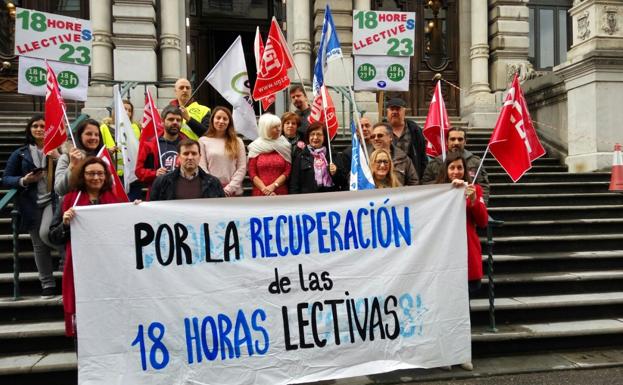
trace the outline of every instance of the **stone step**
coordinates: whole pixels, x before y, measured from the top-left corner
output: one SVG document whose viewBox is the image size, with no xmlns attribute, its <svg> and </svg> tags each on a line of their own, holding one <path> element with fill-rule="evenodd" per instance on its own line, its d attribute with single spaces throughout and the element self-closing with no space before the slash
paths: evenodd
<svg viewBox="0 0 623 385">
<path fill-rule="evenodd" d="M 33 384 L 60 385 L 77 384 L 77 359 L 75 351 L 69 350 L 61 350 L 59 351 L 48 350 L 44 351 L 2 357 L 0 357 L 0 382 L 7 385 L 12 384 L 28 385 Z"/>
<path fill-rule="evenodd" d="M 51 299 L 41 299 L 39 295 L 34 296 L 25 296 L 16 301 L 11 297 L 4 296 L 0 297 L 0 323 L 15 322 L 51 320 L 63 320 L 62 296 L 58 295 Z"/>
<path fill-rule="evenodd" d="M 607 172 L 572 173 L 564 172 L 549 172 L 545 173 L 541 172 L 527 172 L 519 181 L 523 183 L 528 183 L 537 182 L 541 183 L 564 182 L 589 182 L 610 181 L 611 173 Z M 507 183 L 512 182 L 506 173 L 489 173 L 489 179 L 491 183 Z"/>
<path fill-rule="evenodd" d="M 51 350 L 72 350 L 74 347 L 72 339 L 65 336 L 65 328 L 64 321 L 60 320 L 58 321 L 36 322 L 18 322 L 0 324 L 0 357 L 4 356 L 20 354 L 31 352 Z"/>
<path fill-rule="evenodd" d="M 520 193 L 518 194 L 546 194 L 553 193 L 584 194 L 601 193 L 608 192 L 609 185 L 609 181 L 600 181 L 598 182 L 556 182 L 526 183 L 522 182 L 512 183 L 490 183 L 491 192 L 496 195 Z"/>
<path fill-rule="evenodd" d="M 567 193 L 533 194 L 495 194 L 490 197 L 489 203 L 490 207 L 506 207 L 510 206 L 517 207 L 527 206 L 532 207 L 536 206 L 579 205 L 591 205 L 604 204 L 623 205 L 623 194 L 603 192 L 602 193 L 582 194 Z"/>
<path fill-rule="evenodd" d="M 529 273 L 533 274 L 542 273 L 550 273 L 584 271 L 600 271 L 617 270 L 623 268 L 623 250 L 592 250 L 588 251 L 556 252 L 529 253 L 521 254 L 520 253 L 512 254 L 494 253 L 494 272 L 495 276 L 503 274 L 512 274 Z M 487 255 L 483 253 L 483 261 L 486 273 Z"/>
<path fill-rule="evenodd" d="M 493 231 L 494 238 L 500 237 L 517 236 L 530 234 L 547 235 L 595 234 L 616 234 L 623 233 L 623 218 L 589 218 L 585 219 L 581 219 L 526 221 L 506 221 L 502 227 L 496 227 Z M 483 230 L 482 235 L 485 235 Z"/>
<path fill-rule="evenodd" d="M 623 217 L 623 205 L 601 205 L 579 206 L 569 206 L 559 205 L 557 206 L 517 207 L 491 207 L 488 209 L 489 213 L 493 218 L 507 222 L 512 221 L 543 220 L 561 220 L 585 218 L 619 218 Z"/>
<path fill-rule="evenodd" d="M 25 271 L 20 267 L 19 281 L 20 295 L 23 296 L 33 296 L 40 295 L 42 288 L 36 271 Z M 13 272 L 8 272 L 0 273 L 0 295 L 5 296 L 12 296 L 14 291 Z M 62 272 L 58 271 L 54 271 L 53 273 L 56 283 L 57 291 L 60 295 L 61 289 Z M 53 261 L 54 265 L 56 265 L 56 261 Z"/>
<path fill-rule="evenodd" d="M 494 252 L 505 253 L 548 252 L 549 251 L 570 251 L 593 250 L 611 250 L 619 248 L 623 245 L 623 232 L 620 233 L 591 235 L 587 234 L 557 235 L 535 235 L 523 236 L 495 237 Z"/>
</svg>

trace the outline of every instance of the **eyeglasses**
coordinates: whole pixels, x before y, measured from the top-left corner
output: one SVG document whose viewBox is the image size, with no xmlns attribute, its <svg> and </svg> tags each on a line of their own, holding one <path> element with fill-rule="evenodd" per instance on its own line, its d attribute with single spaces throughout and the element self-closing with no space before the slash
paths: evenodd
<svg viewBox="0 0 623 385">
<path fill-rule="evenodd" d="M 32 123 L 31 128 L 45 128 L 45 124 L 33 124 Z"/>
<path fill-rule="evenodd" d="M 98 171 L 100 172 L 85 172 L 85 176 L 91 177 L 91 178 L 95 177 L 99 177 L 102 178 L 106 176 L 105 172 Z"/>
<path fill-rule="evenodd" d="M 371 134 L 370 137 L 372 139 L 381 139 L 385 137 L 387 135 L 383 134 Z"/>
<path fill-rule="evenodd" d="M 389 165 L 389 160 L 383 159 L 374 160 L 376 161 L 374 162 L 378 165 Z"/>
</svg>

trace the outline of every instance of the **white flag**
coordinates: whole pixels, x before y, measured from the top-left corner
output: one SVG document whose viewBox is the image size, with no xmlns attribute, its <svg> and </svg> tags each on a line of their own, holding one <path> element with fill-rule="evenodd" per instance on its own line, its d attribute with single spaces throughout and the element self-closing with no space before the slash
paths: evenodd
<svg viewBox="0 0 623 385">
<path fill-rule="evenodd" d="M 138 152 L 138 141 L 132 127 L 131 122 L 125 110 L 119 90 L 119 85 L 114 85 L 113 88 L 115 127 L 115 140 L 117 147 L 121 150 L 121 154 L 123 158 L 124 184 L 124 191 L 129 192 L 131 183 L 137 180 L 135 170 Z"/>
<path fill-rule="evenodd" d="M 234 42 L 220 60 L 206 77 L 206 80 L 233 106 L 233 117 L 235 130 L 251 140 L 258 138 L 256 118 L 253 110 L 247 70 L 240 35 Z"/>
</svg>

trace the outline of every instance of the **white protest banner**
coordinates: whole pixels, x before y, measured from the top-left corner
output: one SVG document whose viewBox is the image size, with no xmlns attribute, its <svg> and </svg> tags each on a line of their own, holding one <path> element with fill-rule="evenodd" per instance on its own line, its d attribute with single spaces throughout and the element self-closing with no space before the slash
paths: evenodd
<svg viewBox="0 0 623 385">
<path fill-rule="evenodd" d="M 83 385 L 260 384 L 281 385 L 372 374 L 402 369 L 439 367 L 466 362 L 472 358 L 467 284 L 467 260 L 464 191 L 445 185 L 273 197 L 246 197 L 77 207 L 71 226 L 77 314 L 79 384 Z"/>
<path fill-rule="evenodd" d="M 52 61 L 47 62 L 56 74 L 59 87 L 62 97 L 66 100 L 73 100 L 86 101 L 88 88 L 88 66 L 78 65 Z M 31 58 L 20 55 L 19 60 L 18 83 L 18 93 L 25 94 L 42 96 L 46 96 L 46 85 L 47 73 L 44 59 Z"/>
<path fill-rule="evenodd" d="M 360 55 L 354 57 L 354 89 L 357 91 L 409 91 L 410 57 L 374 56 Z"/>
<path fill-rule="evenodd" d="M 415 40 L 415 12 L 397 12 L 383 11 L 353 10 L 353 55 L 367 55 L 410 56 L 414 56 Z"/>
<path fill-rule="evenodd" d="M 90 20 L 79 19 L 55 14 L 26 9 L 17 7 L 16 11 L 15 30 L 15 54 L 83 65 L 91 65 L 91 56 L 92 42 L 93 38 Z"/>
</svg>

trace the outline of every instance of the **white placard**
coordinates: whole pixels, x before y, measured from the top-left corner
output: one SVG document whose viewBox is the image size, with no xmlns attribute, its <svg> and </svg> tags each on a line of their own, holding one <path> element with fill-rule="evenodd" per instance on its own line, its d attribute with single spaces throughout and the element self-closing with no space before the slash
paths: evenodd
<svg viewBox="0 0 623 385">
<path fill-rule="evenodd" d="M 415 29 L 416 23 L 415 16 L 415 12 L 395 12 L 383 11 L 353 10 L 353 55 L 360 55 L 413 56 L 415 51 Z"/>
<path fill-rule="evenodd" d="M 357 91 L 409 91 L 410 57 L 374 56 L 361 55 L 354 57 L 354 89 Z"/>
<path fill-rule="evenodd" d="M 56 75 L 62 97 L 66 100 L 73 100 L 86 101 L 88 88 L 88 66 L 77 65 L 52 61 L 47 61 Z M 47 72 L 44 60 L 20 56 L 19 61 L 18 84 L 18 93 L 25 94 L 42 96 L 46 96 L 46 80 Z"/>
<path fill-rule="evenodd" d="M 93 37 L 90 20 L 80 19 L 17 7 L 16 11 L 15 32 L 15 54 L 18 55 L 84 65 L 90 65 L 92 58 L 91 50 Z"/>
<path fill-rule="evenodd" d="M 464 192 L 447 184 L 366 191 L 266 197 L 228 198 L 77 207 L 71 227 L 77 310 L 79 384 L 105 384 L 162 385 L 181 384 L 289 384 L 365 375 L 402 369 L 441 367 L 471 360 L 470 324 L 467 285 L 467 258 Z"/>
</svg>

